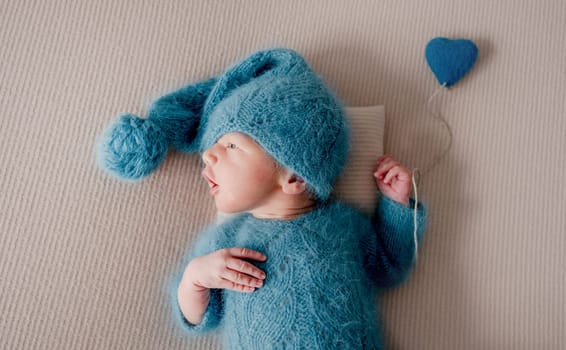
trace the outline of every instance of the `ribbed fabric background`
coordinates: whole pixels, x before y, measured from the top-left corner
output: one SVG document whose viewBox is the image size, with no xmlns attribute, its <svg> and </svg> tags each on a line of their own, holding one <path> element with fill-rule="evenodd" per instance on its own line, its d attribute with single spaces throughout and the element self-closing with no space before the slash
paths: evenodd
<svg viewBox="0 0 566 350">
<path fill-rule="evenodd" d="M 258 49 L 281 45 L 299 50 L 349 105 L 386 105 L 385 149 L 410 167 L 426 167 L 448 142 L 446 129 L 427 114 L 423 104 L 439 86 L 424 61 L 424 46 L 434 36 L 469 37 L 476 41 L 481 55 L 472 73 L 436 100 L 454 132 L 453 146 L 445 159 L 421 180 L 420 196 L 430 208 L 430 223 L 413 276 L 402 287 L 385 294 L 382 300 L 385 335 L 390 349 L 562 349 L 566 347 L 566 253 L 566 188 L 564 184 L 566 144 L 566 4 L 563 0 L 521 1 L 502 0 L 314 1 L 109 1 L 0 1 L 0 349 L 215 349 L 220 345 L 215 337 L 190 339 L 174 326 L 167 285 L 196 232 L 216 215 L 199 172 L 199 158 L 172 152 L 157 174 L 138 184 L 122 183 L 106 176 L 94 164 L 94 146 L 98 135 L 119 112 L 145 113 L 151 100 L 190 81 L 218 74 L 226 65 Z"/>
</svg>

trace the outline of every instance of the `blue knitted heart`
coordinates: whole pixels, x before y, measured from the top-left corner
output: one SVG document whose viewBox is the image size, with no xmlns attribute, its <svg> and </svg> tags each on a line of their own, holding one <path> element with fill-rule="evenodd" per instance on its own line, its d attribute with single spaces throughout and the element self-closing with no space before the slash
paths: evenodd
<svg viewBox="0 0 566 350">
<path fill-rule="evenodd" d="M 432 39 L 427 45 L 425 51 L 425 56 L 429 66 L 434 74 L 440 85 L 446 85 L 446 87 L 450 87 L 456 83 L 472 68 L 476 61 L 478 56 L 478 48 L 470 39 L 459 39 L 453 40 L 446 38 L 438 37 Z"/>
</svg>

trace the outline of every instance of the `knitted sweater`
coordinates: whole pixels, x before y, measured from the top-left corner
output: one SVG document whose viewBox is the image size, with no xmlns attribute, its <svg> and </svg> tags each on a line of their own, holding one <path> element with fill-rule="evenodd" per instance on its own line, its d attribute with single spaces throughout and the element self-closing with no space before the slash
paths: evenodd
<svg viewBox="0 0 566 350">
<path fill-rule="evenodd" d="M 220 327 L 225 349 L 379 349 L 383 348 L 379 329 L 375 298 L 379 289 L 398 285 L 406 279 L 412 264 L 414 252 L 413 209 L 405 207 L 383 196 L 380 200 L 373 220 L 347 205 L 337 202 L 323 204 L 313 211 L 293 220 L 259 219 L 250 214 L 241 214 L 219 225 L 210 227 L 201 235 L 192 252 L 193 258 L 219 249 L 233 247 L 245 247 L 263 252 L 268 258 L 266 262 L 254 264 L 267 273 L 263 287 L 251 293 L 212 289 L 210 302 L 201 323 L 195 326 L 182 318 L 189 331 L 199 334 Z M 426 218 L 424 206 L 418 203 L 418 238 L 422 236 Z M 415 204 L 411 198 L 411 208 Z"/>
</svg>

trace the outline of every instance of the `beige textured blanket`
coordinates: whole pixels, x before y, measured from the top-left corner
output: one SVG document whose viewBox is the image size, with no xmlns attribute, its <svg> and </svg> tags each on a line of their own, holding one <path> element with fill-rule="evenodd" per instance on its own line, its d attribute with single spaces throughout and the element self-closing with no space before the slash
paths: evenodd
<svg viewBox="0 0 566 350">
<path fill-rule="evenodd" d="M 173 310 L 166 286 L 197 231 L 216 216 L 204 182 L 199 177 L 198 157 L 174 153 L 153 177 L 138 184 L 120 183 L 106 176 L 95 166 L 94 147 L 98 134 L 120 112 L 144 114 L 151 100 L 188 82 L 217 74 L 228 64 L 256 50 L 273 46 L 286 46 L 300 51 L 349 106 L 385 105 L 385 151 L 394 154 L 409 167 L 424 167 L 448 142 L 446 130 L 426 113 L 424 105 L 438 85 L 424 61 L 424 46 L 434 36 L 473 38 L 481 55 L 473 71 L 437 101 L 455 136 L 448 156 L 422 180 L 419 195 L 430 207 L 430 225 L 413 274 L 407 283 L 383 296 L 383 329 L 390 349 L 562 349 L 566 347 L 566 253 L 566 187 L 563 180 L 566 173 L 566 4 L 563 0 L 349 1 L 132 1 L 0 1 L 0 349 L 217 349 L 220 344 L 215 337 L 190 340 L 171 323 Z"/>
</svg>

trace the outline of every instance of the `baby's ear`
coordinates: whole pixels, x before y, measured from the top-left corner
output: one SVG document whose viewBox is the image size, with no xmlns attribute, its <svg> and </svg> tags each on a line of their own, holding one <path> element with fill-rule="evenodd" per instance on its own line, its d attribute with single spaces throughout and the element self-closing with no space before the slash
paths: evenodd
<svg viewBox="0 0 566 350">
<path fill-rule="evenodd" d="M 284 193 L 292 195 L 301 194 L 305 192 L 307 188 L 305 181 L 295 173 L 287 171 L 282 175 L 282 189 Z"/>
</svg>

